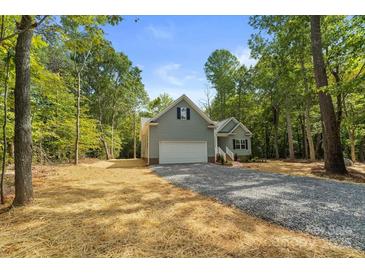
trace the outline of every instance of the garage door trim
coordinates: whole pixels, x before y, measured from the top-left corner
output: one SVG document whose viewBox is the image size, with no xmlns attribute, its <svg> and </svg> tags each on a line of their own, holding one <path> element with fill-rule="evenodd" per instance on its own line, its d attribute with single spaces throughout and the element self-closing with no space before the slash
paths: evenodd
<svg viewBox="0 0 365 274">
<path fill-rule="evenodd" d="M 207 141 L 193 140 L 167 140 L 165 141 L 159 141 L 159 162 L 162 164 L 166 164 L 170 163 L 173 164 L 173 162 L 168 162 L 170 161 L 165 162 L 163 161 L 161 151 L 161 144 L 166 143 L 198 143 L 205 144 L 204 147 L 204 153 L 202 161 L 192 161 L 191 163 L 204 163 L 208 162 L 208 143 Z M 190 163 L 188 160 L 184 163 Z M 183 163 L 178 161 L 175 163 Z"/>
</svg>

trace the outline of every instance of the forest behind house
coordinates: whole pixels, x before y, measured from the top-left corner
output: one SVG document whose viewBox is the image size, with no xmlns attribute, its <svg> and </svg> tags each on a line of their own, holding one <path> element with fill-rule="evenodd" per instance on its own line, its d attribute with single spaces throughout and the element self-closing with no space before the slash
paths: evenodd
<svg viewBox="0 0 365 274">
<path fill-rule="evenodd" d="M 116 51 L 106 37 L 102 26 L 124 24 L 121 16 L 0 16 L 0 71 L 1 105 L 0 116 L 3 158 L 3 170 L 15 162 L 15 170 L 22 175 L 15 175 L 16 192 L 31 184 L 31 176 L 27 178 L 32 163 L 56 163 L 71 162 L 77 164 L 79 158 L 94 157 L 105 159 L 139 157 L 138 137 L 141 117 L 152 117 L 173 101 L 167 91 L 162 91 L 160 96 L 151 101 L 143 83 L 140 69 L 134 65 L 125 53 Z M 252 57 L 257 61 L 251 68 L 241 64 L 236 56 L 224 48 L 211 53 L 203 69 L 210 84 L 205 93 L 206 99 L 200 102 L 206 113 L 215 121 L 234 116 L 253 132 L 252 144 L 253 158 L 281 158 L 315 160 L 325 160 L 325 167 L 330 172 L 346 173 L 343 158 L 364 162 L 365 150 L 365 16 L 252 16 L 249 23 L 255 31 L 249 42 Z M 26 155 L 30 156 L 28 164 L 20 161 L 17 169 L 16 157 L 26 159 Z M 31 123 L 31 131 L 26 129 L 27 121 Z M 30 103 L 30 113 L 27 106 L 28 98 Z M 27 48 L 30 54 L 27 60 Z M 18 117 L 18 127 L 15 121 Z"/>
</svg>

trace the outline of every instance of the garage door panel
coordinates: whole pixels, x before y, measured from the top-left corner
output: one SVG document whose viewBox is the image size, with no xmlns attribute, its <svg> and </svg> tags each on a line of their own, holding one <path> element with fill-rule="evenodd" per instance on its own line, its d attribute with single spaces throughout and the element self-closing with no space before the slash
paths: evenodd
<svg viewBox="0 0 365 274">
<path fill-rule="evenodd" d="M 161 164 L 176 163 L 198 163 L 207 162 L 207 142 L 175 142 L 161 141 L 159 144 L 159 161 Z"/>
</svg>

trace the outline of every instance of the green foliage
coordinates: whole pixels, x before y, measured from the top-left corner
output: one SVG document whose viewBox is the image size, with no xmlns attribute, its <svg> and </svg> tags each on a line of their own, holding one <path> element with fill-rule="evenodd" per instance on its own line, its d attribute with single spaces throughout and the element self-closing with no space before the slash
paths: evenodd
<svg viewBox="0 0 365 274">
<path fill-rule="evenodd" d="M 157 97 L 149 102 L 147 106 L 147 113 L 143 114 L 147 117 L 152 117 L 156 115 L 162 111 L 167 107 L 173 102 L 173 98 L 168 94 L 166 93 L 162 93 Z"/>
<path fill-rule="evenodd" d="M 251 16 L 249 24 L 256 30 L 249 41 L 251 56 L 257 60 L 256 66 L 250 68 L 240 67 L 237 58 L 231 53 L 226 50 L 217 50 L 212 53 L 205 65 L 206 76 L 211 85 L 217 92 L 212 104 L 210 111 L 212 118 L 217 120 L 235 116 L 253 132 L 252 145 L 254 157 L 275 157 L 275 143 L 278 144 L 279 156 L 285 158 L 288 154 L 288 129 L 287 116 L 291 117 L 291 124 L 293 132 L 293 139 L 296 156 L 304 158 L 307 154 L 304 148 L 307 144 L 305 132 L 305 114 L 307 110 L 314 144 L 317 149 L 317 158 L 323 157 L 321 116 L 316 94 L 320 91 L 315 86 L 311 53 L 310 30 L 310 21 L 308 16 Z M 322 24 L 325 49 L 325 60 L 330 81 L 329 86 L 323 91 L 331 94 L 336 105 L 336 113 L 341 124 L 342 140 L 345 151 L 349 150 L 350 142 L 349 137 L 354 131 L 357 153 L 360 148 L 361 140 L 365 140 L 364 132 L 365 120 L 364 112 L 365 76 L 365 16 L 326 16 Z"/>
<path fill-rule="evenodd" d="M 240 64 L 238 58 L 227 50 L 220 49 L 213 52 L 209 57 L 205 65 L 204 69 L 208 80 L 211 84 L 213 88 L 215 88 L 217 92 L 216 101 L 216 105 L 219 104 L 220 109 L 218 114 L 220 119 L 226 118 L 227 111 L 226 110 L 226 104 L 229 97 L 234 95 L 236 87 L 236 75 Z"/>
<path fill-rule="evenodd" d="M 105 37 L 102 26 L 119 24 L 123 19 L 119 16 L 50 16 L 38 28 L 32 41 L 31 62 L 31 82 L 33 146 L 36 160 L 69 161 L 73 158 L 73 149 L 75 141 L 77 75 L 81 75 L 81 126 L 80 155 L 103 157 L 107 154 L 126 157 L 133 157 L 133 143 L 136 138 L 138 148 L 138 135 L 141 116 L 153 117 L 174 101 L 166 92 L 150 102 L 141 79 L 141 70 L 134 66 L 126 54 L 116 51 Z M 321 146 L 321 118 L 316 95 L 318 91 L 314 83 L 310 39 L 310 22 L 308 16 L 252 16 L 249 23 L 256 30 L 249 42 L 252 57 L 257 60 L 256 66 L 248 68 L 240 64 L 238 58 L 227 50 L 217 49 L 209 56 L 204 68 L 208 80 L 217 95 L 209 105 L 209 113 L 213 121 L 235 116 L 253 132 L 252 145 L 254 157 L 274 157 L 274 143 L 278 144 L 280 158 L 288 155 L 287 113 L 291 118 L 296 157 L 305 157 L 304 113 L 308 110 L 312 133 L 318 157 L 323 157 Z M 324 51 L 329 84 L 325 91 L 332 95 L 341 126 L 342 143 L 347 155 L 350 155 L 351 138 L 354 138 L 356 153 L 360 153 L 360 144 L 365 142 L 365 16 L 326 16 L 322 22 Z M 0 42 L 0 93 L 3 93 L 6 56 L 10 52 L 10 68 L 7 125 L 7 142 L 10 149 L 13 142 L 14 120 L 14 99 L 13 92 L 15 84 L 14 49 L 16 40 L 16 36 Z M 4 37 L 13 33 L 21 16 L 3 16 Z M 3 123 L 3 108 L 0 112 L 0 122 Z M 0 104 L 5 103 L 1 95 Z"/>
<path fill-rule="evenodd" d="M 31 56 L 31 86 L 32 124 L 34 159 L 38 161 L 71 161 L 74 156 L 76 113 L 75 93 L 77 86 L 77 73 L 81 73 L 81 107 L 79 152 L 81 157 L 89 156 L 102 157 L 106 154 L 103 139 L 107 144 L 110 151 L 113 147 L 113 154 L 119 156 L 121 149 L 130 149 L 133 142 L 134 123 L 133 116 L 137 119 L 136 125 L 139 126 L 138 113 L 146 106 L 148 99 L 141 77 L 141 71 L 135 67 L 125 54 L 115 51 L 110 42 L 105 39 L 101 26 L 108 24 L 115 25 L 121 22 L 121 16 L 62 16 L 48 18 L 33 37 Z M 9 95 L 8 100 L 7 132 L 8 148 L 13 144 L 14 120 L 14 103 L 13 92 L 15 84 L 15 70 L 13 56 L 10 62 Z M 4 81 L 4 64 L 6 55 L 9 50 L 13 53 L 16 37 L 0 43 L 0 86 L 3 93 Z M 15 29 L 15 22 L 20 19 L 16 16 L 4 16 L 4 35 L 10 35 Z M 3 123 L 3 108 L 0 112 L 0 122 Z M 0 97 L 0 103 L 3 104 L 3 97 Z M 12 157 L 10 150 L 8 155 Z"/>
</svg>

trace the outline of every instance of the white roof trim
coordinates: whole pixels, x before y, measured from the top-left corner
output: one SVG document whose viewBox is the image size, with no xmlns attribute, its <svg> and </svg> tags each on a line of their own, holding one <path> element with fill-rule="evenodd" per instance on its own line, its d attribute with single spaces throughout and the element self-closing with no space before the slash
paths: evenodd
<svg viewBox="0 0 365 274">
<path fill-rule="evenodd" d="M 251 136 L 252 136 L 252 133 L 248 130 L 249 129 L 240 122 L 238 122 L 238 124 L 228 133 L 231 134 L 239 127 L 237 126 L 241 126 L 241 128 L 245 131 Z"/>
<path fill-rule="evenodd" d="M 180 102 L 183 100 L 185 100 L 194 110 L 200 114 L 200 116 L 210 124 L 216 125 L 215 124 L 199 107 L 195 105 L 195 103 L 188 98 L 184 93 L 182 96 L 181 96 L 177 99 L 170 105 L 157 115 L 149 120 L 152 121 L 158 119 L 166 113 Z"/>
<path fill-rule="evenodd" d="M 217 133 L 216 136 L 221 137 L 228 137 L 229 135 L 229 133 Z"/>
<path fill-rule="evenodd" d="M 232 132 L 238 128 L 239 125 L 240 127 L 240 123 L 239 123 L 228 133 L 234 133 Z"/>
<path fill-rule="evenodd" d="M 231 121 L 234 117 L 229 117 L 231 118 L 227 118 L 225 122 L 217 128 L 217 132 L 219 132 L 223 127 L 224 129 L 224 126 L 228 124 L 230 120 Z"/>
<path fill-rule="evenodd" d="M 249 129 L 245 126 L 234 117 L 231 117 L 229 118 L 221 125 L 217 128 L 217 133 L 219 133 L 219 131 L 223 129 L 229 122 L 233 120 L 233 121 L 238 124 L 229 132 L 227 132 L 227 134 L 231 134 L 236 130 L 238 126 L 242 126 L 240 127 L 244 129 L 243 130 L 247 132 L 251 137 L 252 135 L 252 133 L 248 130 Z"/>
</svg>

